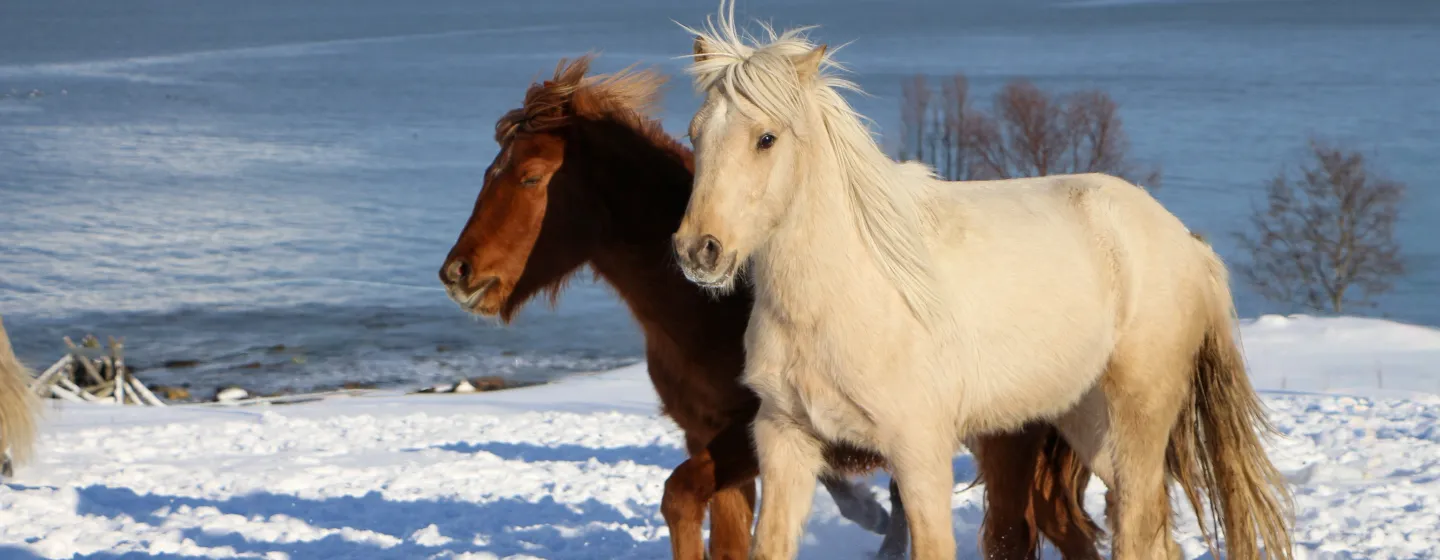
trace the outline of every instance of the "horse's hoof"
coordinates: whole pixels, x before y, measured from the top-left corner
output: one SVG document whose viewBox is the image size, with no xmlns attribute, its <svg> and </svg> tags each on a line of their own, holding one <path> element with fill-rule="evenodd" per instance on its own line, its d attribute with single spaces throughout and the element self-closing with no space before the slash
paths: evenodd
<svg viewBox="0 0 1440 560">
<path fill-rule="evenodd" d="M 906 560 L 906 552 L 908 547 L 903 545 L 897 546 L 889 542 L 885 542 L 873 556 L 873 560 Z"/>
</svg>

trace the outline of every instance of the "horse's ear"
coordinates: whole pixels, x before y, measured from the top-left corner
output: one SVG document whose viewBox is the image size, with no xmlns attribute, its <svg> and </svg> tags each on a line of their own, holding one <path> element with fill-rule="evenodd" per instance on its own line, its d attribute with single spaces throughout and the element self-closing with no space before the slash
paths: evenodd
<svg viewBox="0 0 1440 560">
<path fill-rule="evenodd" d="M 802 81 L 808 80 L 818 74 L 827 49 L 827 45 L 821 44 L 807 53 L 794 57 L 792 60 L 798 74 Z"/>
<path fill-rule="evenodd" d="M 696 63 L 702 61 L 713 53 L 707 40 L 702 36 L 697 35 L 694 40 L 693 45 L 693 59 Z"/>
</svg>

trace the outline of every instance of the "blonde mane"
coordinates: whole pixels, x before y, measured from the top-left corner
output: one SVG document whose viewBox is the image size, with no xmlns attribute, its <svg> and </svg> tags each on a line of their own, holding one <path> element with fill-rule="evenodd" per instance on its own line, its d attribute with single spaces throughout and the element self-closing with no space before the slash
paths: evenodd
<svg viewBox="0 0 1440 560">
<path fill-rule="evenodd" d="M 804 34 L 812 27 L 800 27 L 778 33 L 769 24 L 761 23 L 768 39 L 743 36 L 735 27 L 733 2 L 722 0 L 718 23 L 707 17 L 704 31 L 681 26 L 706 41 L 709 51 L 696 57 L 687 69 L 700 93 L 717 91 L 731 100 L 742 99 L 777 120 L 806 135 L 801 121 L 806 102 L 819 108 L 826 136 L 836 156 L 837 167 L 862 240 L 883 274 L 893 283 L 915 316 L 928 325 L 941 308 L 930 264 L 930 257 L 921 234 L 930 217 L 921 202 L 929 169 L 897 164 L 879 149 L 863 119 L 840 94 L 840 89 L 864 93 L 857 85 L 832 73 L 844 68 L 832 58 L 834 51 L 823 52 L 818 70 L 810 84 L 800 82 L 793 60 L 818 48 Z"/>
</svg>

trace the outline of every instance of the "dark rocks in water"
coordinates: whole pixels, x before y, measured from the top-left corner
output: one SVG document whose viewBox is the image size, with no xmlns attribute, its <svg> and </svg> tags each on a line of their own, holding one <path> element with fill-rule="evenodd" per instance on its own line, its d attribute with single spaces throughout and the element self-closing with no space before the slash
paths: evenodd
<svg viewBox="0 0 1440 560">
<path fill-rule="evenodd" d="M 154 393 L 168 401 L 186 401 L 191 400 L 192 396 L 187 387 L 178 386 L 153 385 L 148 388 Z"/>
<path fill-rule="evenodd" d="M 262 367 L 262 364 L 259 362 L 250 362 L 237 367 L 240 369 L 258 369 Z"/>
<path fill-rule="evenodd" d="M 476 391 L 492 391 L 505 389 L 510 386 L 505 378 L 497 376 L 484 376 L 470 379 L 470 384 L 474 387 Z"/>
<path fill-rule="evenodd" d="M 441 352 L 441 353 L 450 351 L 450 347 L 443 345 L 437 345 L 435 348 L 436 352 Z"/>
<path fill-rule="evenodd" d="M 348 381 L 342 384 L 342 388 L 347 390 L 368 389 L 373 389 L 377 388 L 377 384 L 370 382 L 366 382 Z"/>
<path fill-rule="evenodd" d="M 279 397 L 291 395 L 295 393 L 294 389 L 289 387 L 284 387 L 276 391 L 267 394 L 261 395 L 267 397 Z"/>
<path fill-rule="evenodd" d="M 513 389 L 543 385 L 547 383 L 546 381 L 531 381 L 507 380 L 503 389 Z"/>
<path fill-rule="evenodd" d="M 184 368 L 189 368 L 197 366 L 200 364 L 200 360 L 170 360 L 163 363 L 163 367 L 175 369 Z"/>
<path fill-rule="evenodd" d="M 499 376 L 482 376 L 468 379 L 463 378 L 458 382 L 452 385 L 438 385 L 420 389 L 413 392 L 426 394 L 439 393 L 464 393 L 497 391 L 537 385 L 543 382 L 531 382 L 519 381 Z"/>
<path fill-rule="evenodd" d="M 283 344 L 277 344 L 267 349 L 267 353 L 274 354 L 283 352 L 287 350 L 287 346 Z"/>
</svg>

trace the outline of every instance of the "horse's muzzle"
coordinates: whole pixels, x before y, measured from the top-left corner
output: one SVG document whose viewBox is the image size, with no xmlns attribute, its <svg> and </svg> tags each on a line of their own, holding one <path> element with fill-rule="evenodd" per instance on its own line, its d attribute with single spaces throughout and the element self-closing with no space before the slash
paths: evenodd
<svg viewBox="0 0 1440 560">
<path fill-rule="evenodd" d="M 734 272 L 736 259 L 734 252 L 726 252 L 718 239 L 711 235 L 707 234 L 695 238 L 677 235 L 672 239 L 677 262 L 688 280 L 703 287 L 718 288 L 728 285 Z"/>
</svg>

